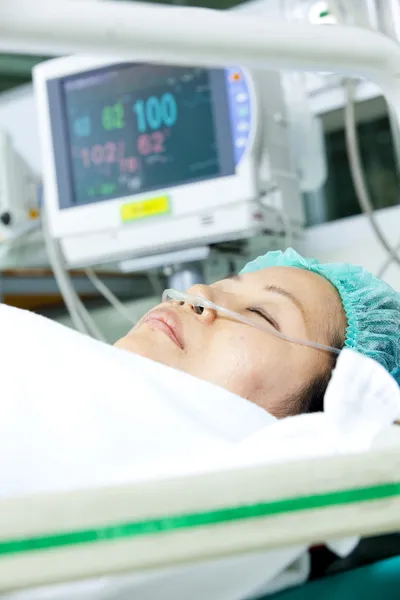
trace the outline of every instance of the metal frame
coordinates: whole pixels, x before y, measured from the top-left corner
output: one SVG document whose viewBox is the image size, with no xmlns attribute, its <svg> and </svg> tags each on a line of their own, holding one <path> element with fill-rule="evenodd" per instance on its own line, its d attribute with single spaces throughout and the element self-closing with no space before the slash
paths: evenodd
<svg viewBox="0 0 400 600">
<path fill-rule="evenodd" d="M 305 546 L 325 540 L 357 535 L 369 535 L 398 530 L 400 526 L 400 492 L 399 447 L 390 450 L 362 453 L 357 455 L 299 461 L 280 465 L 271 465 L 234 469 L 199 475 L 136 483 L 131 485 L 86 491 L 0 500 L 0 592 L 101 576 L 135 572 L 293 546 Z"/>
<path fill-rule="evenodd" d="M 106 1 L 94 4 L 86 0 L 79 1 L 79 11 L 73 2 L 36 2 L 34 11 L 30 0 L 14 0 L 0 5 L 0 50 L 6 52 L 56 54 L 83 52 L 154 62 L 210 66 L 240 65 L 247 68 L 328 71 L 369 79 L 380 86 L 395 110 L 398 120 L 400 113 L 400 48 L 396 42 L 379 33 L 350 27 L 334 26 L 319 27 L 303 24 L 263 22 L 259 17 L 247 17 L 242 13 L 213 11 L 202 9 L 158 6 L 142 4 Z"/>
</svg>

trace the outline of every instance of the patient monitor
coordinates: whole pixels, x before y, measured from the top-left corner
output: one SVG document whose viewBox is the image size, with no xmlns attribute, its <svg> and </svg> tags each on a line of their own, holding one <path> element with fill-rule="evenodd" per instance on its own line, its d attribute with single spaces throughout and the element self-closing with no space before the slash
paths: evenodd
<svg viewBox="0 0 400 600">
<path fill-rule="evenodd" d="M 44 195 L 50 234 L 60 240 L 67 263 L 76 266 L 163 253 L 190 247 L 248 238 L 263 230 L 272 230 L 281 224 L 272 211 L 270 220 L 260 208 L 260 199 L 264 192 L 275 192 L 274 209 L 283 210 L 295 226 L 302 224 L 302 212 L 296 174 L 292 166 L 280 76 L 275 73 L 252 74 L 238 67 L 223 69 L 196 68 L 114 61 L 91 57 L 76 56 L 53 60 L 39 65 L 34 71 L 43 164 Z"/>
</svg>

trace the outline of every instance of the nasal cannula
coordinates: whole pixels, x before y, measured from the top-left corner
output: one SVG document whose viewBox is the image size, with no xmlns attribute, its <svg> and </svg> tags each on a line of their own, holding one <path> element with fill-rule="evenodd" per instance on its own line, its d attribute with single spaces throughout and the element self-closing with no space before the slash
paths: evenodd
<svg viewBox="0 0 400 600">
<path fill-rule="evenodd" d="M 167 289 L 163 292 L 162 299 L 163 302 L 170 301 L 176 301 L 185 303 L 194 307 L 198 307 L 215 311 L 219 316 L 223 316 L 228 318 L 256 328 L 260 330 L 275 336 L 283 340 L 296 344 L 301 345 L 336 354 L 340 354 L 341 350 L 333 347 L 316 342 L 304 340 L 289 336 L 278 331 L 272 327 L 267 327 L 260 323 L 255 322 L 245 316 L 217 304 L 201 296 L 191 294 L 172 289 Z"/>
</svg>

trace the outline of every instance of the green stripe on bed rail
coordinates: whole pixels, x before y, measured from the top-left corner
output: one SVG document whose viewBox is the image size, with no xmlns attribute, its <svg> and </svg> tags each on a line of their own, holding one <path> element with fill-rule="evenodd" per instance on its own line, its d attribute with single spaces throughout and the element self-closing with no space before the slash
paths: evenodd
<svg viewBox="0 0 400 600">
<path fill-rule="evenodd" d="M 176 516 L 129 522 L 88 529 L 78 530 L 65 533 L 57 533 L 26 538 L 11 539 L 0 541 L 0 556 L 66 547 L 70 546 L 158 534 L 164 532 L 169 532 L 232 522 L 280 515 L 307 510 L 318 509 L 393 498 L 400 495 L 400 482 L 367 487 L 278 500 L 242 506 L 221 509 Z"/>
</svg>

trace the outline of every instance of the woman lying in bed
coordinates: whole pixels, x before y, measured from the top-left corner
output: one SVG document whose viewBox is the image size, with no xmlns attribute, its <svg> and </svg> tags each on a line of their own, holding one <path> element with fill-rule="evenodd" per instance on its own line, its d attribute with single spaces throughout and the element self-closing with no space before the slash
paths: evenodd
<svg viewBox="0 0 400 600">
<path fill-rule="evenodd" d="M 349 347 L 376 360 L 395 376 L 400 365 L 400 296 L 392 288 L 360 267 L 344 264 L 321 264 L 314 260 L 305 259 L 290 249 L 285 252 L 271 252 L 248 264 L 240 275 L 208 286 L 194 286 L 190 292 L 246 317 L 254 323 L 254 327 L 227 317 L 210 308 L 200 308 L 187 301 L 163 303 L 145 315 L 134 329 L 116 343 L 117 347 L 142 355 L 223 387 L 261 406 L 277 417 L 322 410 L 324 394 L 338 354 L 295 343 L 291 343 L 267 332 L 278 333 L 297 339 L 314 342 L 337 349 Z"/>
<path fill-rule="evenodd" d="M 267 411 L 277 416 L 321 410 L 324 393 L 337 353 L 306 346 L 304 342 L 319 343 L 334 349 L 347 346 L 376 359 L 391 373 L 399 365 L 399 299 L 395 291 L 356 266 L 326 265 L 304 260 L 292 251 L 271 253 L 248 265 L 240 277 L 194 288 L 190 291 L 240 315 L 234 319 L 207 306 L 200 310 L 193 301 L 164 303 L 144 317 L 134 330 L 116 344 L 123 352 L 31 313 L 0 305 L 2 341 L 2 390 L 0 428 L 0 498 L 104 487 L 190 475 L 229 468 L 296 460 L 365 451 L 377 433 L 370 429 L 369 412 L 356 402 L 357 413 L 354 419 L 354 392 L 348 393 L 340 378 L 324 414 L 303 415 L 296 419 L 276 420 Z M 233 565 L 237 581 L 250 582 L 246 597 L 288 566 L 289 562 L 307 550 L 301 547 L 293 549 L 293 555 L 263 556 L 250 581 L 248 556 Z M 349 351 L 341 359 L 336 375 L 344 374 L 340 367 L 361 373 L 363 385 L 377 366 L 368 361 L 364 371 L 353 366 L 365 361 Z M 220 586 L 220 581 L 193 570 L 194 585 L 175 589 L 193 589 L 201 583 Z M 155 495 L 154 503 L 142 509 L 158 515 L 165 513 L 164 497 Z M 388 417 L 376 428 L 379 432 L 396 418 L 400 399 L 396 397 Z M 178 491 L 180 515 L 189 510 L 184 495 Z M 337 414 L 332 407 L 348 418 L 343 427 L 333 419 Z M 297 337 L 302 343 L 291 343 L 277 336 Z M 385 376 L 390 388 L 397 392 L 395 381 Z M 21 524 L 15 520 L 16 535 L 21 536 Z M 207 591 L 197 597 L 216 597 Z M 377 403 L 380 414 L 385 402 Z M 4 521 L 10 540 L 10 525 Z M 231 578 L 221 575 L 225 584 Z M 215 499 L 220 502 L 216 485 Z"/>
</svg>

